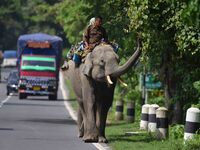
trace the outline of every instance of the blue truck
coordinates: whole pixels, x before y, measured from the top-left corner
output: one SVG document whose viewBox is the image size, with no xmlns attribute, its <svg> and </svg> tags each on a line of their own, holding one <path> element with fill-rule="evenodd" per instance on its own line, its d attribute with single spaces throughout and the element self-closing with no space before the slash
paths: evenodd
<svg viewBox="0 0 200 150">
<path fill-rule="evenodd" d="M 1 66 L 4 67 L 16 67 L 17 63 L 16 65 L 17 61 L 17 51 L 15 50 L 5 50 L 3 54 L 3 61 Z"/>
<path fill-rule="evenodd" d="M 48 96 L 49 100 L 57 100 L 57 95 L 59 80 L 59 72 L 60 64 L 62 53 L 62 40 L 59 36 L 54 36 L 42 33 L 36 33 L 34 34 L 30 34 L 22 35 L 18 38 L 17 47 L 18 45 L 17 56 L 17 63 L 19 75 L 19 83 L 18 85 L 19 99 L 24 99 L 31 95 L 44 95 Z"/>
</svg>

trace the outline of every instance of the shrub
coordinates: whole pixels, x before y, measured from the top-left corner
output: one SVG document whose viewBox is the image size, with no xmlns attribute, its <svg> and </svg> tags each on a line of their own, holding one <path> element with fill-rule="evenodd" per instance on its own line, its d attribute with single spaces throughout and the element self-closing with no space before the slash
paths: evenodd
<svg viewBox="0 0 200 150">
<path fill-rule="evenodd" d="M 200 150 L 200 134 L 195 134 L 193 138 L 189 140 L 188 139 L 185 143 L 184 150 Z"/>
<path fill-rule="evenodd" d="M 169 133 L 171 138 L 174 139 L 179 139 L 183 138 L 184 134 L 184 125 L 180 125 L 176 124 L 178 125 L 173 125 L 170 129 L 170 133 Z"/>
</svg>

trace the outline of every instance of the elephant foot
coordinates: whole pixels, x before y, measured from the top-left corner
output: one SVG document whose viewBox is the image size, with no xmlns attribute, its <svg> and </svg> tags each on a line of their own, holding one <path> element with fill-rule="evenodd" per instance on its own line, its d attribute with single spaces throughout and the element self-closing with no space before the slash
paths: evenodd
<svg viewBox="0 0 200 150">
<path fill-rule="evenodd" d="M 101 143 L 108 143 L 108 141 L 105 137 L 101 136 L 98 137 L 98 142 Z"/>
<path fill-rule="evenodd" d="M 87 135 L 83 137 L 83 141 L 87 143 L 98 142 L 98 137 L 95 135 Z"/>
<path fill-rule="evenodd" d="M 78 137 L 81 138 L 84 136 L 84 133 L 80 131 L 78 134 Z"/>
</svg>

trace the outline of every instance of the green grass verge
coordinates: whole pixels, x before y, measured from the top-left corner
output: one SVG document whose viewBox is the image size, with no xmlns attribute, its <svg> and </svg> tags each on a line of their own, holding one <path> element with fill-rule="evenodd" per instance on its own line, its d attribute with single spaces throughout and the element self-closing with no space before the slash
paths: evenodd
<svg viewBox="0 0 200 150">
<path fill-rule="evenodd" d="M 184 137 L 184 125 L 178 125 L 170 126 L 169 129 L 169 135 L 168 139 L 162 140 L 158 140 L 156 137 L 155 133 L 153 134 L 146 131 L 141 131 L 139 128 L 140 119 L 141 113 L 140 111 L 141 107 L 136 105 L 136 109 L 135 122 L 133 123 L 127 123 L 125 113 L 124 114 L 124 120 L 120 121 L 116 121 L 115 118 L 115 105 L 113 102 L 113 106 L 108 115 L 108 121 L 109 123 L 106 128 L 106 136 L 109 142 L 108 145 L 114 150 L 167 150 L 200 150 L 200 135 L 197 135 L 195 139 L 184 144 L 183 135 Z M 124 110 L 126 110 L 126 107 L 125 108 Z M 126 103 L 124 105 L 126 106 Z"/>
<path fill-rule="evenodd" d="M 75 95 L 72 88 L 71 83 L 69 80 L 65 80 L 66 85 L 69 91 L 69 100 L 74 110 L 77 110 L 78 106 L 78 104 L 75 98 Z"/>
<path fill-rule="evenodd" d="M 183 145 L 183 127 L 175 128 L 170 128 L 169 131 L 170 134 L 168 139 L 164 140 L 157 140 L 155 136 L 145 131 L 140 131 L 139 129 L 140 115 L 140 107 L 136 106 L 136 119 L 134 123 L 127 123 L 126 121 L 126 117 L 124 116 L 125 119 L 121 121 L 116 121 L 115 118 L 115 105 L 113 102 L 113 106 L 110 110 L 108 114 L 108 123 L 106 127 L 106 136 L 109 142 L 108 145 L 114 150 L 200 150 L 200 141 L 194 141 L 196 142 L 192 146 L 188 144 Z M 66 81 L 70 94 L 71 104 L 74 109 L 77 110 L 77 103 L 75 100 L 75 96 L 69 81 Z M 128 134 L 126 133 L 137 132 L 134 134 Z M 199 140 L 200 138 L 196 139 Z M 178 138 L 173 138 L 176 137 Z"/>
<path fill-rule="evenodd" d="M 180 142 L 178 142 L 175 143 L 169 139 L 167 140 L 157 140 L 154 135 L 152 135 L 149 133 L 145 131 L 140 131 L 139 128 L 139 121 L 135 120 L 137 121 L 134 123 L 127 123 L 126 120 L 122 121 L 119 121 L 111 120 L 111 124 L 106 127 L 106 135 L 108 139 L 109 143 L 107 144 L 111 146 L 113 150 L 159 150 L 173 150 L 171 149 L 177 150 L 177 148 L 176 143 L 177 143 L 179 146 Z M 109 117 L 114 114 L 109 114 L 108 118 Z M 115 112 L 110 112 L 113 113 Z"/>
</svg>

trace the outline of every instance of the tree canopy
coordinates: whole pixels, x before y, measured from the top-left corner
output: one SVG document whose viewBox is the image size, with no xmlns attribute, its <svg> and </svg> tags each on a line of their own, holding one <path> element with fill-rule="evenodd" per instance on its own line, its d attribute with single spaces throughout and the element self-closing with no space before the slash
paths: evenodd
<svg viewBox="0 0 200 150">
<path fill-rule="evenodd" d="M 16 40 L 20 34 L 39 32 L 43 32 L 60 36 L 64 39 L 65 47 L 67 47 L 78 42 L 82 39 L 82 35 L 91 17 L 99 15 L 103 17 L 104 26 L 108 32 L 109 40 L 117 42 L 121 49 L 119 52 L 122 64 L 131 55 L 136 44 L 136 37 L 140 36 L 142 40 L 142 56 L 140 60 L 140 65 L 134 70 L 130 71 L 123 77 L 125 81 L 129 83 L 129 87 L 125 91 L 129 98 L 133 98 L 135 93 L 134 90 L 138 82 L 138 73 L 143 72 L 152 72 L 158 75 L 163 84 L 164 96 L 165 105 L 169 108 L 186 108 L 193 103 L 199 103 L 199 94 L 193 86 L 194 82 L 199 81 L 200 71 L 199 67 L 200 65 L 200 4 L 199 0 L 158 0 L 154 1 L 150 0 L 104 0 L 100 1 L 84 0 L 58 0 L 0 0 L 0 49 L 7 49 L 16 48 Z M 181 117 L 175 121 L 183 120 Z"/>
</svg>

